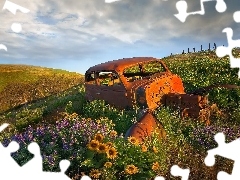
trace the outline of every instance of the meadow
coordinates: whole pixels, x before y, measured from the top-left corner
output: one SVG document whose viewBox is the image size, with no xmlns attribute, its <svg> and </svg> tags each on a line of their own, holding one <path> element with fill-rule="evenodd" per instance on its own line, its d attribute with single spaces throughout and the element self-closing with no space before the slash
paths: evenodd
<svg viewBox="0 0 240 180">
<path fill-rule="evenodd" d="M 70 72 L 58 69 L 46 68 L 33 66 L 19 65 L 5 65 L 1 64 L 0 67 L 0 103 L 1 105 L 0 110 L 0 114 L 8 110 L 39 99 L 61 92 L 81 83 L 82 83 L 83 75 L 77 74 L 79 73 Z"/>
<path fill-rule="evenodd" d="M 143 143 L 139 143 L 135 138 L 124 139 L 124 135 L 127 130 L 138 118 L 138 109 L 136 108 L 128 111 L 120 110 L 108 105 L 103 101 L 99 100 L 91 102 L 87 102 L 84 98 L 85 90 L 82 83 L 77 83 L 77 77 L 81 77 L 83 83 L 83 76 L 78 75 L 70 77 L 67 72 L 68 81 L 61 77 L 61 82 L 68 82 L 64 87 L 68 90 L 60 89 L 40 97 L 35 97 L 36 101 L 28 103 L 15 109 L 10 108 L 5 112 L 0 115 L 0 123 L 7 122 L 12 125 L 1 134 L 0 138 L 5 147 L 12 140 L 19 142 L 21 149 L 12 155 L 17 162 L 21 165 L 25 164 L 32 156 L 26 149 L 27 145 L 32 141 L 38 142 L 40 146 L 43 159 L 44 170 L 49 171 L 59 171 L 58 163 L 62 159 L 67 159 L 71 161 L 71 166 L 66 173 L 73 179 L 80 179 L 82 174 L 88 175 L 93 179 L 122 179 L 126 180 L 137 179 L 154 179 L 157 175 L 161 175 L 168 179 L 178 179 L 170 175 L 170 169 L 173 164 L 177 164 L 182 168 L 190 168 L 190 179 L 216 179 L 218 171 L 222 170 L 231 173 L 233 162 L 218 156 L 216 158 L 216 164 L 212 167 L 207 167 L 204 163 L 204 159 L 207 154 L 207 150 L 218 147 L 213 137 L 217 132 L 224 132 L 227 142 L 228 142 L 240 137 L 240 89 L 229 90 L 221 88 L 212 90 L 209 94 L 210 104 L 216 103 L 220 110 L 221 114 L 213 114 L 211 118 L 211 124 L 207 126 L 196 119 L 189 119 L 181 120 L 179 111 L 174 111 L 166 107 L 161 106 L 154 112 L 157 118 L 163 125 L 167 134 L 166 139 L 158 140 L 156 133 Z M 218 58 L 213 51 L 204 51 L 200 52 L 170 56 L 163 59 L 171 71 L 179 75 L 183 80 L 186 92 L 202 87 L 214 84 L 231 84 L 240 85 L 240 81 L 237 75 L 238 69 L 230 69 L 229 57 Z M 49 82 L 49 87 L 58 83 L 55 82 Z M 5 83 L 5 88 L 13 82 Z M 66 88 L 71 82 L 74 86 Z M 45 89 L 40 83 L 37 87 Z M 238 50 L 234 54 L 239 57 Z M 8 99 L 8 96 L 4 96 L 3 99 Z M 17 96 L 21 96 L 20 92 Z"/>
</svg>

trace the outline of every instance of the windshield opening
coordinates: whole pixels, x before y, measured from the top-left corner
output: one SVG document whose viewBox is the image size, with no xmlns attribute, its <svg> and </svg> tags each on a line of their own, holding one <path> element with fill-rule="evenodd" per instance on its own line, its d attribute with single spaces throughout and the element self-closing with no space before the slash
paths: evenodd
<svg viewBox="0 0 240 180">
<path fill-rule="evenodd" d="M 144 78 L 151 78 L 149 77 L 157 73 L 161 73 L 166 72 L 166 70 L 160 62 L 154 61 L 152 62 L 140 64 L 137 64 L 129 67 L 124 70 L 123 74 L 125 78 L 126 78 L 128 82 L 132 82 L 136 80 L 140 80 Z"/>
</svg>

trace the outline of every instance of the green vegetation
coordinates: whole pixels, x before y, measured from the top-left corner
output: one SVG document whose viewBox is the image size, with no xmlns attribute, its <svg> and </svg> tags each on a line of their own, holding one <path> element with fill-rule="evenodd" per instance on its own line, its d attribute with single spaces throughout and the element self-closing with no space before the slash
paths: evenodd
<svg viewBox="0 0 240 180">
<path fill-rule="evenodd" d="M 240 86 L 240 81 L 238 78 L 238 68 L 232 69 L 230 66 L 229 57 L 219 58 L 215 56 L 213 51 L 202 51 L 204 52 L 190 54 L 180 55 L 171 56 L 163 59 L 169 68 L 172 72 L 179 75 L 182 79 L 184 83 L 185 91 L 190 92 L 198 88 L 205 87 L 210 85 L 223 84 L 234 84 Z M 212 103 L 217 103 L 219 107 L 227 109 L 230 113 L 234 109 L 239 108 L 240 96 L 240 90 L 238 89 L 231 90 L 227 89 L 219 88 L 212 90 L 209 94 L 209 98 Z M 234 55 L 240 57 L 240 54 L 236 54 L 237 50 Z"/>
<path fill-rule="evenodd" d="M 20 105 L 34 101 L 66 90 L 83 82 L 83 76 L 77 73 L 70 72 L 62 70 L 46 68 L 32 66 L 20 65 L 0 65 L 0 102 L 1 106 L 0 109 L 0 113 L 4 112 L 9 109 L 11 109 Z"/>
<path fill-rule="evenodd" d="M 81 176 L 80 172 L 90 175 L 92 179 L 151 179 L 158 175 L 162 175 L 167 179 L 173 179 L 169 172 L 172 165 L 177 164 L 183 168 L 190 168 L 192 179 L 216 179 L 217 173 L 221 170 L 231 173 L 232 163 L 220 157 L 216 157 L 216 164 L 213 168 L 205 166 L 204 161 L 208 150 L 217 146 L 213 138 L 214 135 L 219 132 L 224 132 L 228 142 L 240 137 L 240 112 L 239 100 L 240 89 L 228 90 L 222 88 L 213 90 L 209 94 L 210 104 L 217 103 L 222 114 L 221 116 L 213 115 L 211 121 L 211 125 L 207 127 L 201 122 L 195 119 L 188 119 L 182 120 L 178 111 L 173 111 L 166 107 L 160 107 L 154 112 L 157 118 L 163 125 L 167 133 L 167 138 L 160 140 L 156 139 L 156 134 L 141 145 L 133 138 L 129 138 L 127 142 L 122 136 L 127 130 L 138 118 L 138 110 L 121 111 L 108 105 L 103 101 L 86 102 L 84 98 L 85 93 L 83 85 L 79 85 L 71 88 L 67 91 L 63 91 L 18 109 L 9 111 L 0 116 L 0 122 L 11 122 L 12 126 L 5 131 L 1 138 L 4 145 L 8 144 L 11 139 L 20 142 L 21 150 L 13 154 L 13 156 L 19 164 L 24 164 L 32 157 L 28 152 L 25 145 L 34 140 L 40 144 L 43 156 L 45 170 L 59 171 L 58 163 L 62 159 L 69 159 L 71 162 L 71 166 L 67 172 L 72 178 L 77 179 Z M 171 71 L 179 75 L 183 80 L 187 92 L 191 91 L 195 89 L 213 84 L 233 84 L 240 85 L 240 81 L 237 76 L 238 69 L 231 69 L 227 57 L 221 58 L 217 58 L 214 52 L 205 51 L 205 52 L 171 56 L 163 59 L 166 63 Z M 61 117 L 55 118 L 55 110 L 65 113 Z"/>
</svg>

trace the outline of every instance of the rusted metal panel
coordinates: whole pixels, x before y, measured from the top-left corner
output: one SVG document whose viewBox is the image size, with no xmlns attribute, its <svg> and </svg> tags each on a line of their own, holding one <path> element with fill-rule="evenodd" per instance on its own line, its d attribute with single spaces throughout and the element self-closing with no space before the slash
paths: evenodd
<svg viewBox="0 0 240 180">
<path fill-rule="evenodd" d="M 146 87 L 147 101 L 149 110 L 150 109 L 155 109 L 161 105 L 165 105 L 163 104 L 162 103 L 162 99 L 164 95 L 171 93 L 184 93 L 184 90 L 182 82 L 180 78 L 175 75 L 171 74 L 162 74 L 162 75 L 156 78 L 155 80 L 148 84 L 148 86 Z M 173 84 L 176 88 L 174 90 L 173 86 Z"/>
<path fill-rule="evenodd" d="M 99 64 L 89 68 L 87 71 L 87 72 L 94 71 L 111 70 L 116 70 L 118 72 L 122 72 L 126 67 L 140 63 L 144 63 L 152 61 L 159 61 L 158 59 L 151 57 L 134 57 L 132 58 L 125 58 L 117 60 L 110 61 L 103 63 Z M 167 70 L 169 69 L 166 66 Z"/>
<path fill-rule="evenodd" d="M 145 108 L 155 109 L 159 104 L 161 96 L 165 92 L 163 89 L 167 89 L 167 86 L 161 82 L 165 79 L 164 81 L 169 84 L 169 88 L 166 92 L 176 92 L 171 86 L 176 86 L 176 84 L 182 86 L 176 90 L 182 92 L 183 90 L 183 85 L 180 78 L 170 72 L 166 65 L 162 61 L 155 58 L 149 57 L 139 57 L 137 58 L 129 58 L 112 61 L 100 64 L 92 67 L 86 72 L 85 76 L 87 77 L 85 81 L 86 93 L 89 95 L 85 98 L 97 99 L 101 99 L 105 100 L 110 104 L 120 108 L 128 107 L 132 107 L 135 105 L 140 105 Z M 108 71 L 117 73 L 120 85 L 112 87 L 111 85 L 103 86 L 99 82 L 101 81 L 100 74 L 102 72 L 106 72 Z M 163 72 L 159 73 L 153 73 L 153 76 L 150 71 L 149 74 L 145 72 L 141 68 L 150 64 L 151 63 L 155 63 L 161 67 Z M 124 70 L 129 67 L 136 67 L 142 72 L 130 73 L 124 73 Z M 148 89 L 152 89 L 152 92 L 156 91 L 152 97 Z M 119 90 L 121 89 L 121 93 L 115 93 Z M 88 86 L 93 84 L 97 87 Z M 97 93 L 95 89 L 99 89 Z"/>
<path fill-rule="evenodd" d="M 206 122 L 207 125 L 210 124 L 210 109 L 208 104 L 208 100 L 207 96 L 203 96 L 191 94 L 178 94 L 172 93 L 170 94 L 166 94 L 165 97 L 165 105 L 175 110 L 180 110 L 181 114 L 181 118 L 184 119 L 187 117 L 198 119 L 199 119 L 202 121 Z"/>
<path fill-rule="evenodd" d="M 139 120 L 138 122 L 132 125 L 125 135 L 125 137 L 133 136 L 133 137 L 137 138 L 139 142 L 141 142 L 145 140 L 145 138 L 149 137 L 155 131 L 157 134 L 158 132 L 159 139 L 167 137 L 166 136 L 166 131 L 165 131 L 163 126 L 156 118 L 151 111 L 148 111 L 144 113 L 144 114 Z"/>
</svg>

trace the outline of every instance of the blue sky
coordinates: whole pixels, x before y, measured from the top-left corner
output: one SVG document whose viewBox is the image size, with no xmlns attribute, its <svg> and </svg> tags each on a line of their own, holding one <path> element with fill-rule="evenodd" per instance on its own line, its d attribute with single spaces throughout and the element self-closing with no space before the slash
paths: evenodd
<svg viewBox="0 0 240 180">
<path fill-rule="evenodd" d="M 227 9 L 224 13 L 220 13 L 215 10 L 216 1 L 205 2 L 205 16 L 197 15 L 189 16 L 185 23 L 180 22 L 173 14 L 177 14 L 176 4 L 177 0 L 121 0 L 106 4 L 104 0 L 63 0 L 59 1 L 53 0 L 12 0 L 11 2 L 15 3 L 30 10 L 27 14 L 17 11 L 16 16 L 7 10 L 1 10 L 0 20 L 1 24 L 0 29 L 0 44 L 7 45 L 8 51 L 0 50 L 0 64 L 27 64 L 68 70 L 84 74 L 89 67 L 103 62 L 122 58 L 143 56 L 161 58 L 173 54 L 180 53 L 188 48 L 192 49 L 194 46 L 199 51 L 202 44 L 204 49 L 208 49 L 208 43 L 227 46 L 226 34 L 222 33 L 222 30 L 227 27 L 231 27 L 234 33 L 233 38 L 240 39 L 240 25 L 233 20 L 233 13 L 240 10 L 240 0 L 230 0 L 226 1 Z M 200 0 L 187 0 L 189 12 L 200 10 Z M 22 32 L 16 33 L 11 30 L 11 23 L 22 23 Z M 3 7 L 5 0 L 0 0 L 0 7 Z"/>
</svg>

